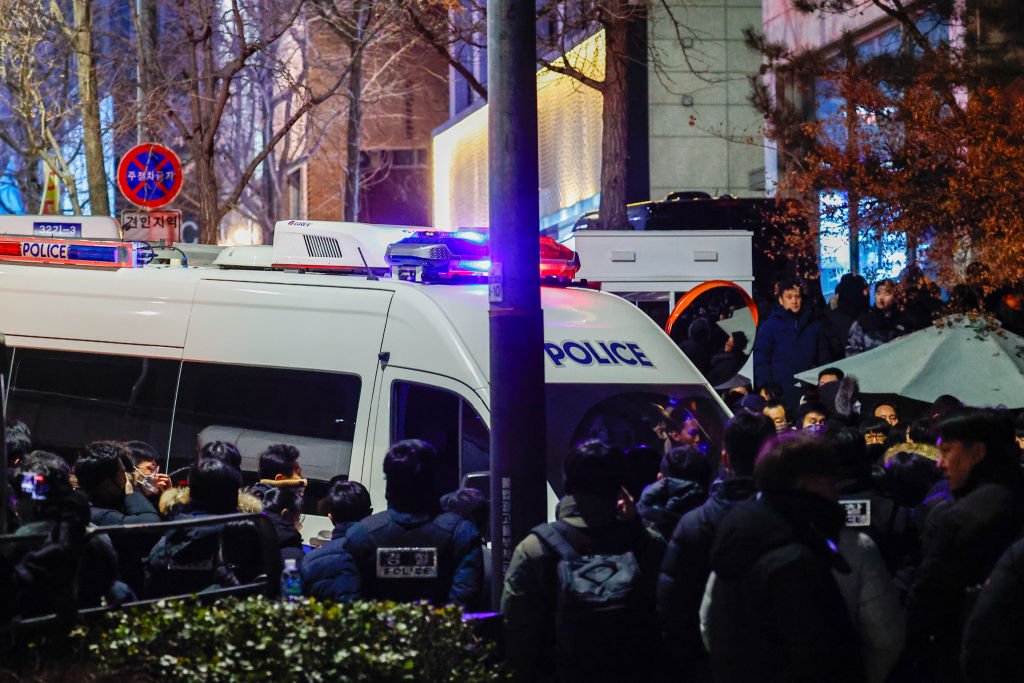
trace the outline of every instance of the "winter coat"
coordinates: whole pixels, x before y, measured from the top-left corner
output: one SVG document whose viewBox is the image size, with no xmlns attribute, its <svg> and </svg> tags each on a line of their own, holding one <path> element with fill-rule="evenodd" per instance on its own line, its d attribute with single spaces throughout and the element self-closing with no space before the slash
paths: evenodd
<svg viewBox="0 0 1024 683">
<path fill-rule="evenodd" d="M 794 375 L 817 365 L 825 360 L 825 342 L 823 325 L 820 321 L 813 318 L 810 307 L 805 306 L 797 315 L 778 305 L 766 320 L 759 326 L 753 349 L 755 382 L 760 386 L 769 381 L 777 381 L 782 385 L 786 404 L 797 405 L 800 393 L 795 385 Z"/>
<path fill-rule="evenodd" d="M 276 513 L 264 512 L 265 515 L 271 523 L 276 537 L 281 556 L 282 564 L 288 559 L 295 559 L 298 567 L 301 567 L 305 555 L 303 547 L 301 534 L 292 522 Z"/>
<path fill-rule="evenodd" d="M 188 486 L 168 489 L 162 493 L 159 502 L 159 512 L 166 518 L 170 518 L 187 511 L 190 499 L 190 490 Z M 262 512 L 262 505 L 259 499 L 245 491 L 240 491 L 238 498 L 238 513 Z"/>
<path fill-rule="evenodd" d="M 739 504 L 754 497 L 756 493 L 753 480 L 747 476 L 714 482 L 709 499 L 702 506 L 685 514 L 672 533 L 658 579 L 657 592 L 657 609 L 660 624 L 665 635 L 667 651 L 673 655 L 675 668 L 694 672 L 693 680 L 710 680 L 710 664 L 701 641 L 697 614 L 710 570 L 710 555 L 716 532 L 723 519 Z"/>
<path fill-rule="evenodd" d="M 706 374 L 708 380 L 712 385 L 717 386 L 731 379 L 738 373 L 745 363 L 747 359 L 747 354 L 742 351 L 735 351 L 723 352 L 717 354 L 712 357 L 709 368 Z"/>
<path fill-rule="evenodd" d="M 840 532 L 838 547 L 840 553 L 851 566 L 851 572 L 845 573 L 833 570 L 833 574 L 859 637 L 867 683 L 883 683 L 899 658 L 904 645 L 906 617 L 900 604 L 898 590 L 878 548 L 868 535 L 849 528 L 842 528 Z"/>
<path fill-rule="evenodd" d="M 356 523 L 347 530 L 347 547 L 354 560 L 354 565 L 345 568 L 344 580 L 359 586 L 359 597 L 370 599 L 414 600 L 427 599 L 437 604 L 454 603 L 461 606 L 471 603 L 479 592 L 483 581 L 483 571 L 481 538 L 479 532 L 472 523 L 452 513 L 406 513 L 390 508 Z M 377 547 L 436 547 L 438 551 L 438 576 L 434 579 L 393 579 L 379 578 L 377 571 Z M 378 546 L 380 538 L 401 538 L 401 542 L 390 541 Z"/>
<path fill-rule="evenodd" d="M 707 622 L 714 679 L 717 683 L 776 682 L 863 681 L 857 635 L 831 570 L 850 571 L 849 567 L 828 540 L 837 538 L 844 518 L 841 506 L 812 493 L 793 491 L 785 493 L 762 493 L 758 499 L 740 504 L 719 527 L 711 556 L 711 568 L 716 574 Z"/>
<path fill-rule="evenodd" d="M 669 538 L 678 522 L 683 515 L 707 501 L 708 493 L 705 487 L 696 482 L 669 477 L 664 477 L 645 487 L 637 504 L 637 511 L 646 524 L 654 528 L 665 538 Z"/>
<path fill-rule="evenodd" d="M 159 533 L 116 535 L 111 538 L 116 553 L 120 578 L 137 594 L 141 595 L 144 587 L 144 576 L 142 562 L 160 537 Z M 125 496 L 123 506 L 116 509 L 93 505 L 91 511 L 91 521 L 98 526 L 111 526 L 131 524 L 156 523 L 163 521 L 157 513 L 149 499 L 141 492 L 136 491 Z"/>
<path fill-rule="evenodd" d="M 359 583 L 352 581 L 353 572 L 357 572 L 347 546 L 346 532 L 355 523 L 347 522 L 335 525 L 330 541 L 308 553 L 302 563 L 301 570 L 304 594 L 322 601 L 331 601 L 340 602 L 354 600 L 359 591 Z"/>
<path fill-rule="evenodd" d="M 849 505 L 854 514 L 848 516 L 847 525 L 868 535 L 874 542 L 882 556 L 890 573 L 894 574 L 915 552 L 918 541 L 911 519 L 911 509 L 900 505 L 892 498 L 872 487 L 870 481 L 849 480 L 840 484 L 840 504 Z"/>
<path fill-rule="evenodd" d="M 707 374 L 712 359 L 712 347 L 710 323 L 704 318 L 697 318 L 688 326 L 688 338 L 679 344 L 680 348 L 702 374 Z"/>
<path fill-rule="evenodd" d="M 1024 681 L 1024 620 L 1024 538 L 1015 542 L 1000 558 L 979 595 L 965 627 L 961 660 L 965 680 L 971 683 Z"/>
<path fill-rule="evenodd" d="M 556 654 L 555 622 L 558 582 L 556 573 L 559 556 L 535 534 L 531 533 L 516 547 L 505 575 L 501 602 L 506 656 L 513 666 L 517 681 L 538 681 L 614 680 L 626 683 L 652 680 L 644 667 L 657 665 L 657 629 L 654 606 L 655 585 L 658 571 L 664 555 L 664 540 L 653 530 L 645 527 L 635 518 L 627 520 L 617 520 L 615 500 L 594 496 L 570 495 L 559 500 L 555 518 L 598 539 L 619 533 L 625 526 L 636 525 L 637 546 L 633 548 L 641 573 L 643 609 L 649 609 L 651 630 L 646 633 L 624 633 L 621 651 L 609 652 L 609 661 L 595 663 L 604 673 L 596 676 L 593 672 L 559 670 L 560 661 Z M 631 644 L 626 646 L 627 637 Z"/>
<path fill-rule="evenodd" d="M 870 308 L 870 301 L 865 292 L 868 286 L 865 280 L 859 276 L 848 274 L 843 276 L 836 289 L 837 304 L 835 309 L 830 310 L 827 314 L 826 333 L 827 337 L 828 357 L 827 362 L 845 357 L 845 350 L 848 340 L 850 328 L 860 315 Z"/>
<path fill-rule="evenodd" d="M 1018 464 L 1007 459 L 1004 463 L 987 456 L 972 468 L 964 485 L 951 493 L 952 498 L 936 506 L 927 517 L 922 540 L 922 561 L 911 576 L 907 601 L 908 619 L 908 646 L 921 666 L 934 668 L 923 673 L 936 680 L 958 680 L 958 653 L 964 624 L 973 599 L 1001 556 L 1019 535 L 1024 519 L 1024 482 Z"/>
<path fill-rule="evenodd" d="M 860 315 L 850 328 L 846 349 L 846 356 L 851 356 L 877 347 L 907 333 L 906 325 L 899 311 L 894 307 L 884 310 L 874 307 Z"/>
</svg>

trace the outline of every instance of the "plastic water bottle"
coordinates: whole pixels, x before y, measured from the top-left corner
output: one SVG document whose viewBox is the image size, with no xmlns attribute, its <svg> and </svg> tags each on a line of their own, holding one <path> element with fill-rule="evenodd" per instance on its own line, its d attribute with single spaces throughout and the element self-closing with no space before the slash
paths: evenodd
<svg viewBox="0 0 1024 683">
<path fill-rule="evenodd" d="M 303 594 L 303 589 L 301 575 L 294 558 L 285 559 L 285 565 L 281 575 L 281 595 L 282 599 L 289 601 L 299 600 Z"/>
</svg>

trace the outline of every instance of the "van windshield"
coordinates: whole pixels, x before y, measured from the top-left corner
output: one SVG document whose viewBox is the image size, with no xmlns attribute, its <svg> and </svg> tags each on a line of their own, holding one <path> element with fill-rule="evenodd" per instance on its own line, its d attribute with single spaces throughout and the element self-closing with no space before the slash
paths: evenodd
<svg viewBox="0 0 1024 683">
<path fill-rule="evenodd" d="M 588 384 L 547 384 L 547 414 L 548 480 L 559 497 L 564 494 L 562 486 L 562 462 L 572 445 L 586 439 L 598 438 L 626 452 L 630 470 L 653 466 L 655 473 L 665 451 L 675 445 L 693 444 L 705 451 L 711 461 L 713 471 L 717 472 L 726 415 L 720 404 L 703 385 L 622 384 L 602 385 Z"/>
</svg>

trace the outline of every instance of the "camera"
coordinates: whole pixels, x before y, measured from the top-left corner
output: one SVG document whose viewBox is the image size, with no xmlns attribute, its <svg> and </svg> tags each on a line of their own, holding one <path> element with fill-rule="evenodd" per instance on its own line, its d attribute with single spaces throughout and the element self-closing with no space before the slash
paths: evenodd
<svg viewBox="0 0 1024 683">
<path fill-rule="evenodd" d="M 45 476 L 41 474 L 30 472 L 26 472 L 22 474 L 21 488 L 22 492 L 28 494 L 32 500 L 46 500 L 49 489 Z"/>
</svg>

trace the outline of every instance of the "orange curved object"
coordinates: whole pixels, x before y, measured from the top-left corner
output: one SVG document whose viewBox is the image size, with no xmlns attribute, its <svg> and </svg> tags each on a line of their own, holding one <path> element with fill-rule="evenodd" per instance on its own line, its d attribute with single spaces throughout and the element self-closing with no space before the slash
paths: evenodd
<svg viewBox="0 0 1024 683">
<path fill-rule="evenodd" d="M 755 327 L 758 325 L 758 313 L 757 306 L 749 295 L 738 285 L 730 281 L 722 280 L 711 280 L 700 284 L 687 292 L 676 304 L 665 326 L 666 333 L 671 334 L 672 327 L 684 309 L 701 294 L 717 287 L 724 286 L 733 288 L 740 294 L 751 313 Z"/>
</svg>

